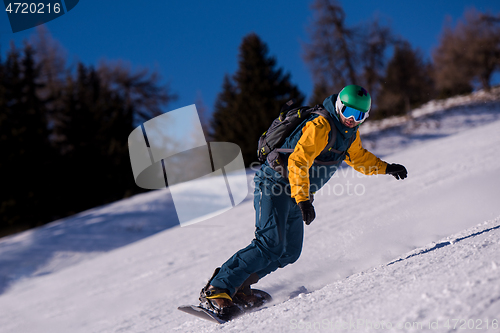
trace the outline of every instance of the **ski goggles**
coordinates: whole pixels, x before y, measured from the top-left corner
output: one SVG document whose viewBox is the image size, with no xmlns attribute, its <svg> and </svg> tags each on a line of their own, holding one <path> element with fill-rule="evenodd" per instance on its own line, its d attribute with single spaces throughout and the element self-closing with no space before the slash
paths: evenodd
<svg viewBox="0 0 500 333">
<path fill-rule="evenodd" d="M 355 122 L 361 122 L 365 117 L 367 113 L 358 110 L 347 106 L 344 106 L 344 111 L 343 109 L 342 113 L 345 118 L 348 118 L 353 117 Z"/>
<path fill-rule="evenodd" d="M 360 123 L 364 121 L 368 117 L 369 111 L 365 112 L 356 109 L 345 105 L 339 100 L 337 102 L 337 109 L 346 119 L 352 117 L 356 123 Z"/>
</svg>

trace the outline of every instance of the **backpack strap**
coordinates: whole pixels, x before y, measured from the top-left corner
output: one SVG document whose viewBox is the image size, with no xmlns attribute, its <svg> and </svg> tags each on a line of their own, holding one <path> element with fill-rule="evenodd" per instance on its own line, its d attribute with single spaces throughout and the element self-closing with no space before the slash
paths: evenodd
<svg viewBox="0 0 500 333">
<path fill-rule="evenodd" d="M 342 155 L 346 154 L 350 159 L 349 155 L 347 151 L 340 151 L 333 148 L 336 140 L 337 134 L 337 128 L 329 112 L 321 105 L 316 105 L 310 113 L 312 113 L 320 115 L 327 119 L 329 123 L 331 128 L 330 133 L 330 139 L 320 155 L 329 151 L 338 154 Z M 328 166 L 331 165 L 335 165 L 344 160 L 343 158 L 333 161 L 321 161 L 315 158 L 314 163 L 317 163 L 319 165 L 324 165 Z M 279 153 L 293 153 L 295 149 L 287 148 L 278 148 L 274 150 Z M 351 138 L 349 146 L 352 144 L 356 137 L 355 135 Z"/>
<path fill-rule="evenodd" d="M 274 150 L 281 153 L 293 153 L 294 151 L 294 149 L 288 148 L 278 148 Z"/>
<path fill-rule="evenodd" d="M 334 146 L 336 139 L 337 129 L 333 121 L 332 117 L 327 110 L 324 109 L 322 105 L 316 105 L 311 113 L 317 114 L 322 116 L 327 119 L 329 123 L 331 128 L 330 133 L 330 138 L 331 138 L 324 149 L 320 154 L 324 153 L 328 151 L 332 151 L 336 153 L 343 153 L 343 152 L 336 150 L 332 148 Z"/>
<path fill-rule="evenodd" d="M 329 123 L 331 128 L 330 133 L 330 139 L 326 146 L 320 154 L 320 155 L 328 151 L 335 152 L 333 153 L 342 154 L 346 152 L 341 151 L 331 148 L 334 146 L 336 139 L 337 129 L 329 112 L 321 105 L 316 105 L 309 113 L 314 114 L 320 115 L 327 119 Z M 292 153 L 295 149 L 287 148 L 279 148 L 275 151 L 282 153 Z M 326 165 L 338 163 L 338 161 L 330 162 L 322 162 L 317 160 L 314 162 L 318 162 L 318 164 Z"/>
</svg>

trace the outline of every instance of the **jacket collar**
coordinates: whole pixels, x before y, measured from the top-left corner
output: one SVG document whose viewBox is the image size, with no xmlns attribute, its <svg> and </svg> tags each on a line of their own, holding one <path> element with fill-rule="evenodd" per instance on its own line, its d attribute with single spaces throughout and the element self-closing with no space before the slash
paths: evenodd
<svg viewBox="0 0 500 333">
<path fill-rule="evenodd" d="M 337 94 L 333 94 L 325 99 L 323 103 L 324 108 L 331 114 L 334 121 L 334 123 L 337 128 L 339 133 L 340 133 L 346 138 L 348 138 L 355 134 L 358 129 L 359 125 L 353 128 L 349 128 L 349 127 L 343 125 L 340 121 L 337 113 L 335 110 L 335 103 L 337 98 Z"/>
</svg>

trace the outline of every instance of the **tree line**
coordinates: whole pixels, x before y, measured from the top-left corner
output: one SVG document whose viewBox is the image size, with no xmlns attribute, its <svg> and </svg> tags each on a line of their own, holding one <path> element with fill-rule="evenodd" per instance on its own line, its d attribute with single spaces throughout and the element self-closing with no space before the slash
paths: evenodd
<svg viewBox="0 0 500 333">
<path fill-rule="evenodd" d="M 390 116 L 407 114 L 414 108 L 434 98 L 443 98 L 470 92 L 476 87 L 489 89 L 493 73 L 498 73 L 500 66 L 500 15 L 479 12 L 473 9 L 467 10 L 463 18 L 454 26 L 449 21 L 442 33 L 438 47 L 433 51 L 431 59 L 426 59 L 420 50 L 398 35 L 387 25 L 376 19 L 357 26 L 347 26 L 346 14 L 337 0 L 315 0 L 312 5 L 313 20 L 309 29 L 310 41 L 303 45 L 303 57 L 313 76 L 314 88 L 307 105 L 321 104 L 327 96 L 338 92 L 347 84 L 357 84 L 365 87 L 373 97 L 371 119 L 379 119 Z M 283 68 L 278 68 L 276 58 L 269 55 L 269 47 L 253 32 L 244 38 L 239 48 L 239 67 L 234 75 L 226 75 L 221 92 L 217 98 L 211 123 L 211 135 L 214 140 L 235 142 L 242 148 L 244 160 L 247 166 L 256 161 L 256 142 L 277 115 L 283 103 L 292 98 L 296 99 L 298 104 L 303 104 L 305 97 L 290 80 L 290 74 L 284 74 Z"/>
<path fill-rule="evenodd" d="M 43 31 L 34 42 L 26 42 L 21 50 L 12 44 L 5 58 L 0 60 L 0 173 L 2 177 L 0 196 L 0 236 L 30 228 L 100 205 L 127 197 L 141 191 L 135 184 L 131 171 L 127 142 L 127 137 L 141 119 L 146 120 L 160 113 L 163 106 L 175 97 L 168 88 L 159 84 L 159 75 L 146 70 L 134 71 L 124 64 L 103 63 L 96 68 L 79 63 L 71 67 L 65 66 L 63 54 Z"/>
<path fill-rule="evenodd" d="M 19 50 L 12 43 L 4 59 L 0 58 L 0 173 L 2 177 L 0 196 L 0 236 L 33 227 L 144 191 L 135 185 L 131 170 L 127 144 L 128 134 L 140 123 L 162 113 L 167 105 L 176 98 L 169 86 L 161 85 L 158 73 L 147 70 L 133 70 L 124 63 L 102 63 L 96 67 L 79 63 L 66 65 L 64 51 L 43 30 Z M 271 55 L 267 45 L 255 32 L 245 36 L 239 48 L 238 69 L 234 74 L 226 74 L 212 114 L 204 128 L 208 140 L 234 142 L 241 147 L 246 167 L 256 160 L 256 147 L 259 136 L 266 130 L 285 102 L 293 98 L 299 105 L 320 103 L 329 95 L 337 92 L 345 85 L 358 84 L 367 88 L 374 100 L 371 117 L 378 118 L 403 114 L 433 98 L 443 98 L 472 91 L 475 87 L 490 88 L 492 76 L 500 69 L 500 16 L 469 10 L 456 25 L 448 24 L 442 33 L 439 44 L 429 60 L 416 48 L 381 21 L 375 20 L 356 26 L 346 25 L 346 14 L 337 0 L 314 0 L 312 8 L 314 19 L 309 29 L 310 41 L 303 45 L 303 57 L 313 74 L 314 90 L 308 99 L 291 80 L 291 74 L 278 66 L 277 59 Z"/>
</svg>

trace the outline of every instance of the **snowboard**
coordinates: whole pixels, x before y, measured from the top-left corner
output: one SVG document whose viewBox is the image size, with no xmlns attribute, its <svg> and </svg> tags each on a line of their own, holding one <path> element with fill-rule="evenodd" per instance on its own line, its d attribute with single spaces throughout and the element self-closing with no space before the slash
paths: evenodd
<svg viewBox="0 0 500 333">
<path fill-rule="evenodd" d="M 252 294 L 260 300 L 254 304 L 249 304 L 244 302 L 240 300 L 236 297 L 234 297 L 233 302 L 239 307 L 241 311 L 237 314 L 231 317 L 226 316 L 222 318 L 212 311 L 203 307 L 195 305 L 189 305 L 179 306 L 178 309 L 184 312 L 215 323 L 223 324 L 237 317 L 261 307 L 266 303 L 267 303 L 273 299 L 267 292 L 260 290 L 256 289 L 252 289 Z"/>
<path fill-rule="evenodd" d="M 213 312 L 201 307 L 202 306 L 190 305 L 186 305 L 184 306 L 179 306 L 178 309 L 186 313 L 199 317 L 199 318 L 214 322 L 219 324 L 223 324 L 227 321 L 220 318 Z"/>
</svg>

